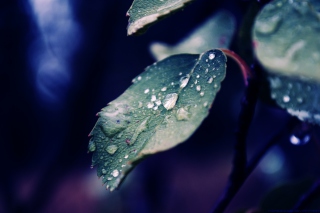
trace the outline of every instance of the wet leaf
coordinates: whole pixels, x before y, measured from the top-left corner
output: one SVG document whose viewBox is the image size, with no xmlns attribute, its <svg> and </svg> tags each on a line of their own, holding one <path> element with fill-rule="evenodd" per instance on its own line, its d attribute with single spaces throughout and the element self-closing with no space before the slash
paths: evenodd
<svg viewBox="0 0 320 213">
<path fill-rule="evenodd" d="M 154 23 L 162 19 L 176 11 L 186 6 L 189 3 L 193 0 L 134 0 L 130 8 L 127 13 L 127 16 L 130 16 L 128 25 L 127 30 L 127 35 L 139 34 L 144 33 L 149 26 Z"/>
<path fill-rule="evenodd" d="M 275 100 L 277 104 L 288 111 L 288 113 L 299 118 L 301 121 L 306 121 L 320 125 L 320 85 L 318 82 L 302 80 L 298 78 L 284 76 L 274 75 L 270 75 L 269 78 L 271 93 L 271 98 Z"/>
<path fill-rule="evenodd" d="M 169 149 L 188 139 L 199 126 L 206 116 L 217 92 L 219 91 L 221 81 L 225 78 L 226 60 L 225 55 L 219 50 L 211 50 L 199 55 L 185 54 L 172 56 L 150 66 L 140 75 L 133 79 L 133 84 L 120 96 L 115 100 L 110 103 L 98 113 L 99 118 L 94 128 L 90 134 L 92 137 L 90 141 L 88 149 L 93 152 L 92 164 L 97 166 L 98 177 L 103 176 L 102 182 L 107 184 L 107 188 L 114 190 L 121 182 L 125 176 L 133 167 L 137 162 L 145 156 Z"/>
<path fill-rule="evenodd" d="M 253 41 L 255 54 L 260 62 L 269 72 L 282 75 L 300 77 L 298 78 L 320 81 L 320 41 L 319 37 L 320 29 L 320 1 L 316 0 L 274 0 L 265 6 L 256 18 L 253 30 Z"/>
<path fill-rule="evenodd" d="M 161 60 L 171 55 L 183 53 L 189 53 L 198 54 L 212 48 L 225 48 L 229 47 L 231 41 L 233 36 L 236 25 L 234 16 L 229 12 L 222 9 L 212 16 L 201 25 L 197 28 L 189 35 L 176 45 L 172 46 L 163 43 L 157 42 L 151 44 L 150 49 L 153 56 L 156 60 Z"/>
</svg>

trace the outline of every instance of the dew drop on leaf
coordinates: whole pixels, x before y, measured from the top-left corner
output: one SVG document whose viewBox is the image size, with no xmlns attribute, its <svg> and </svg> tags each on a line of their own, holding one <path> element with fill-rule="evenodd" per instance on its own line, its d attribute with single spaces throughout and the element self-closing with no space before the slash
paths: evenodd
<svg viewBox="0 0 320 213">
<path fill-rule="evenodd" d="M 114 171 L 110 174 L 114 177 L 118 177 L 119 173 L 119 171 L 117 170 L 112 170 Z"/>
<path fill-rule="evenodd" d="M 210 61 L 211 60 L 215 58 L 215 54 L 214 53 L 210 53 L 209 56 Z"/>
<path fill-rule="evenodd" d="M 112 155 L 117 151 L 118 147 L 115 145 L 109 145 L 106 149 L 107 152 Z"/>
<path fill-rule="evenodd" d="M 172 109 L 175 105 L 178 98 L 178 94 L 176 93 L 169 93 L 171 94 L 167 94 L 164 99 L 163 102 L 163 106 L 168 110 Z"/>
<path fill-rule="evenodd" d="M 94 152 L 96 150 L 96 146 L 94 141 L 92 140 L 89 141 L 88 150 L 90 152 Z"/>
<path fill-rule="evenodd" d="M 190 77 L 190 76 L 188 73 L 187 75 L 180 78 L 180 88 L 182 88 L 186 87 L 187 83 L 188 84 Z"/>
</svg>

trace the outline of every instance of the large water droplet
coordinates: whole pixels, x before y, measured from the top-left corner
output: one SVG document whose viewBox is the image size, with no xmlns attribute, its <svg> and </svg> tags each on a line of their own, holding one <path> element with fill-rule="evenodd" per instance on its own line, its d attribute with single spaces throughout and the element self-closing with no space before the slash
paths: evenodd
<svg viewBox="0 0 320 213">
<path fill-rule="evenodd" d="M 151 96 L 151 100 L 152 102 L 156 101 L 156 96 L 154 95 Z"/>
<path fill-rule="evenodd" d="M 214 53 L 210 53 L 209 56 L 210 61 L 211 60 L 215 58 L 215 54 Z"/>
<path fill-rule="evenodd" d="M 154 107 L 154 103 L 152 102 L 150 102 L 147 104 L 147 108 L 153 108 Z"/>
<path fill-rule="evenodd" d="M 167 89 L 167 87 L 164 87 L 160 90 L 162 91 L 166 91 Z"/>
<path fill-rule="evenodd" d="M 117 170 L 112 170 L 114 171 L 110 174 L 114 177 L 118 177 L 119 173 L 119 171 Z"/>
<path fill-rule="evenodd" d="M 112 155 L 117 151 L 118 147 L 115 145 L 109 145 L 106 149 L 107 152 Z"/>
<path fill-rule="evenodd" d="M 178 98 L 178 94 L 176 93 L 169 93 L 171 94 L 167 94 L 164 99 L 163 102 L 163 106 L 168 110 L 172 109 L 175 105 Z"/>
<path fill-rule="evenodd" d="M 210 77 L 207 82 L 210 84 L 213 82 L 213 79 L 214 78 Z"/>
<path fill-rule="evenodd" d="M 92 138 L 89 142 L 88 149 L 89 152 L 94 152 L 96 150 L 96 146 L 94 141 L 93 140 Z"/>
<path fill-rule="evenodd" d="M 196 88 L 197 91 L 200 91 L 201 90 L 201 86 L 199 85 L 197 85 Z"/>
<path fill-rule="evenodd" d="M 148 125 L 147 127 L 148 121 L 150 117 L 147 117 L 144 121 L 140 123 L 140 124 L 136 129 L 133 135 L 130 140 L 129 139 L 128 145 L 132 145 L 137 139 L 140 134 L 147 129 Z"/>
<path fill-rule="evenodd" d="M 176 113 L 176 117 L 178 121 L 185 120 L 189 120 L 190 116 L 191 118 L 191 113 L 190 113 L 186 110 L 183 108 L 179 108 Z"/>
<path fill-rule="evenodd" d="M 290 97 L 288 95 L 284 95 L 283 97 L 283 101 L 284 103 L 288 103 L 290 101 Z"/>
<path fill-rule="evenodd" d="M 150 90 L 148 89 L 147 88 L 144 92 L 145 94 L 149 93 Z"/>
<path fill-rule="evenodd" d="M 280 15 L 276 15 L 267 19 L 261 20 L 257 20 L 255 25 L 255 29 L 260 33 L 264 34 L 268 34 L 274 32 L 277 28 L 279 25 L 281 20 L 281 16 Z"/>
<path fill-rule="evenodd" d="M 157 100 L 155 101 L 156 105 L 159 105 L 157 106 L 161 105 L 161 100 Z"/>
<path fill-rule="evenodd" d="M 200 92 L 200 96 L 204 96 L 204 92 L 202 92 L 204 91 Z"/>
<path fill-rule="evenodd" d="M 190 76 L 188 73 L 187 75 L 180 78 L 180 88 L 184 88 L 188 83 L 190 78 Z"/>
</svg>

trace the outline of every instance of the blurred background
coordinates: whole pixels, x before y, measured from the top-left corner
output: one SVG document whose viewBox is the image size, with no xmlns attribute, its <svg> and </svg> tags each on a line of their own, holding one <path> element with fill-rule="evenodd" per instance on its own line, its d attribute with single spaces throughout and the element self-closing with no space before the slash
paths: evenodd
<svg viewBox="0 0 320 213">
<path fill-rule="evenodd" d="M 0 187 L 0 213 L 22 212 L 67 213 L 107 212 L 116 213 L 137 212 L 142 213 L 153 212 L 157 213 L 182 212 L 189 213 L 210 211 L 225 188 L 232 164 L 233 146 L 235 139 L 234 134 L 244 88 L 241 72 L 233 61 L 229 59 L 227 75 L 208 117 L 191 138 L 184 143 L 171 150 L 154 155 L 141 162 L 126 179 L 120 189 L 111 193 L 107 191 L 96 175 L 96 168 L 90 169 L 91 161 L 91 154 L 87 154 L 88 135 L 97 120 L 95 115 L 101 108 L 124 92 L 135 77 L 154 61 L 149 52 L 149 45 L 154 41 L 161 41 L 171 44 L 175 44 L 219 9 L 223 8 L 230 11 L 236 17 L 238 30 L 251 1 L 227 0 L 223 1 L 199 0 L 152 27 L 142 36 L 127 37 L 126 30 L 128 19 L 125 15 L 131 4 L 132 0 L 94 0 L 90 1 L 78 0 L 11 0 L 0 2 L 0 160 L 1 164 Z M 272 148 L 246 182 L 229 207 L 226 212 L 244 212 L 250 209 L 268 208 L 273 209 L 290 208 L 312 185 L 314 181 L 320 177 L 320 167 L 319 128 L 314 126 L 316 134 L 293 138 L 290 134 Z M 254 120 L 249 133 L 248 146 L 249 158 L 262 147 L 275 133 L 285 125 L 290 116 L 285 111 L 258 101 Z M 235 40 L 230 47 L 236 51 Z"/>
</svg>

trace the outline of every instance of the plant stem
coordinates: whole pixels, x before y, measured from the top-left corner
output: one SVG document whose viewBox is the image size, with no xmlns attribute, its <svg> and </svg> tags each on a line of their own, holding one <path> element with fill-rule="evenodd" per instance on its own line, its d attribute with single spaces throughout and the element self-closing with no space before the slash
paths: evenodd
<svg viewBox="0 0 320 213">
<path fill-rule="evenodd" d="M 239 116 L 239 120 L 238 127 L 236 133 L 236 139 L 234 156 L 233 163 L 233 168 L 229 177 L 229 182 L 226 191 L 224 195 L 213 211 L 215 213 L 220 213 L 224 211 L 234 196 L 236 194 L 246 178 L 247 155 L 246 148 L 246 140 L 249 128 L 254 115 L 259 89 L 259 84 L 255 78 L 251 78 L 248 80 L 246 80 L 247 84 L 245 94 L 242 100 L 242 105 L 241 110 Z M 244 72 L 246 70 L 251 70 L 247 67 L 242 71 L 244 73 L 252 73 L 250 72 Z"/>
<path fill-rule="evenodd" d="M 219 49 L 225 53 L 225 55 L 226 55 L 234 60 L 239 66 L 241 70 L 245 85 L 248 86 L 248 79 L 254 78 L 253 73 L 252 73 L 250 68 L 242 58 L 237 54 L 231 50 L 222 48 Z"/>
<path fill-rule="evenodd" d="M 235 183 L 234 181 L 231 177 L 229 180 L 228 186 L 225 192 L 225 193 L 217 204 L 212 212 L 215 213 L 222 213 L 227 208 L 229 204 L 242 186 L 246 180 L 256 167 L 259 163 L 263 157 L 270 149 L 272 147 L 278 142 L 285 137 L 288 136 L 300 121 L 294 117 L 292 117 L 284 127 L 283 129 L 282 129 L 270 139 L 266 145 L 257 153 L 247 165 L 243 175 L 238 177 L 238 179 Z M 235 172 L 234 171 L 238 165 L 235 163 L 231 174 Z"/>
<path fill-rule="evenodd" d="M 319 180 L 317 181 L 316 181 L 309 191 L 301 197 L 301 198 L 298 202 L 293 209 L 295 210 L 299 210 L 306 209 L 308 204 L 310 204 L 316 197 L 320 195 L 320 180 Z"/>
</svg>

